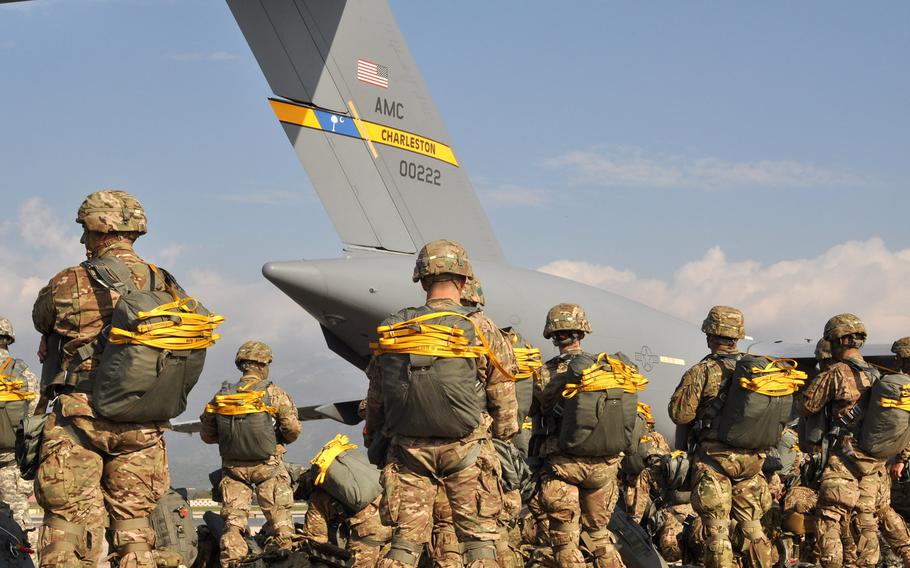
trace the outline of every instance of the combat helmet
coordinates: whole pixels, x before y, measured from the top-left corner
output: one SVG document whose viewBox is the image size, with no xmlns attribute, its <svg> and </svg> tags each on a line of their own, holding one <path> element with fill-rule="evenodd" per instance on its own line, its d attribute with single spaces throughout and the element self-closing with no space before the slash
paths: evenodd
<svg viewBox="0 0 910 568">
<path fill-rule="evenodd" d="M 817 361 L 832 359 L 833 355 L 830 342 L 826 339 L 822 338 L 817 343 L 814 354 Z"/>
<path fill-rule="evenodd" d="M 0 337 L 6 337 L 8 340 L 8 344 L 11 344 L 15 342 L 15 333 L 11 323 L 8 319 L 4 317 L 0 317 Z"/>
<path fill-rule="evenodd" d="M 267 365 L 271 363 L 272 359 L 272 349 L 266 344 L 259 341 L 248 341 L 240 346 L 235 357 L 235 364 L 239 369 L 242 361 L 251 361 L 261 363 Z"/>
<path fill-rule="evenodd" d="M 479 281 L 476 276 L 467 280 L 466 284 L 461 293 L 461 299 L 462 303 L 467 303 L 472 306 L 481 306 L 485 305 L 485 298 L 483 290 Z"/>
<path fill-rule="evenodd" d="M 856 315 L 848 313 L 844 313 L 831 317 L 824 326 L 824 338 L 832 342 L 834 342 L 845 336 L 856 334 L 860 334 L 865 340 L 867 333 L 864 324 Z"/>
<path fill-rule="evenodd" d="M 546 339 L 550 339 L 556 331 L 579 331 L 585 333 L 591 333 L 592 329 L 590 324 L 582 307 L 578 304 L 566 303 L 561 303 L 552 307 L 547 313 L 543 336 Z"/>
<path fill-rule="evenodd" d="M 903 359 L 910 359 L 910 337 L 904 337 L 897 340 L 892 344 L 891 348 L 891 352 L 894 353 Z"/>
<path fill-rule="evenodd" d="M 464 247 L 460 244 L 454 241 L 443 239 L 439 239 L 430 242 L 423 246 L 417 256 L 412 281 L 417 282 L 424 278 L 445 274 L 453 274 L 463 276 L 467 279 L 473 278 L 473 272 Z"/>
<path fill-rule="evenodd" d="M 741 339 L 745 337 L 744 326 L 744 317 L 741 311 L 732 307 L 718 305 L 711 308 L 701 327 L 701 331 L 706 334 L 737 340 Z"/>
<path fill-rule="evenodd" d="M 79 208 L 77 215 L 76 222 L 82 225 L 87 230 L 101 233 L 120 232 L 135 232 L 144 235 L 147 231 L 147 219 L 141 203 L 133 196 L 126 191 L 110 189 L 93 192 L 87 196 Z"/>
</svg>

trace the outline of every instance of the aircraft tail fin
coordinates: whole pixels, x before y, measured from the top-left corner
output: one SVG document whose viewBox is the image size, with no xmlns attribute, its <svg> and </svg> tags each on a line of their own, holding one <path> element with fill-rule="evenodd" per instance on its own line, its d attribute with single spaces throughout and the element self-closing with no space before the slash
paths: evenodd
<svg viewBox="0 0 910 568">
<path fill-rule="evenodd" d="M 449 137 L 385 0 L 226 0 L 276 97 L 270 102 L 344 244 L 411 254 L 426 242 L 440 237 L 460 240 L 477 260 L 498 260 L 503 255 L 469 179 L 453 151 Z"/>
</svg>

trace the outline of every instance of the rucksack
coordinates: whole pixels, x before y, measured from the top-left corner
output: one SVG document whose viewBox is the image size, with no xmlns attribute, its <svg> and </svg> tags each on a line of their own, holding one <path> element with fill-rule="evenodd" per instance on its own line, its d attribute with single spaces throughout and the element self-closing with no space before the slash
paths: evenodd
<svg viewBox="0 0 910 568">
<path fill-rule="evenodd" d="M 805 381 L 806 373 L 797 370 L 797 362 L 791 359 L 776 359 L 744 353 L 739 360 L 727 388 L 725 400 L 719 418 L 718 433 L 720 441 L 737 448 L 756 450 L 765 450 L 778 444 L 785 425 L 791 416 L 794 394 Z"/>
<path fill-rule="evenodd" d="M 156 549 L 165 549 L 169 552 L 179 554 L 185 566 L 191 566 L 195 561 L 198 549 L 198 537 L 191 507 L 185 489 L 176 489 L 170 488 L 161 498 L 149 518 L 151 526 L 157 534 Z"/>
<path fill-rule="evenodd" d="M 100 415 L 113 421 L 128 422 L 164 421 L 176 417 L 185 410 L 189 393 L 198 380 L 204 364 L 206 349 L 220 337 L 212 332 L 223 321 L 222 317 L 209 312 L 195 299 L 188 297 L 168 272 L 149 264 L 149 276 L 143 289 L 137 289 L 133 282 L 131 269 L 117 257 L 96 257 L 83 262 L 83 266 L 96 281 L 121 295 L 113 307 L 109 330 L 103 350 L 100 364 L 95 371 L 92 387 L 92 406 Z M 155 291 L 156 283 L 163 282 L 167 291 Z"/>
<path fill-rule="evenodd" d="M 314 483 L 315 487 L 323 490 L 339 502 L 353 514 L 362 510 L 374 500 L 381 493 L 380 472 L 361 451 L 355 451 L 358 445 L 349 443 L 348 437 L 339 434 L 319 451 L 311 462 L 318 470 Z"/>
<path fill-rule="evenodd" d="M 873 383 L 864 418 L 860 429 L 859 444 L 862 450 L 877 458 L 890 458 L 897 455 L 910 444 L 910 376 L 903 374 L 890 374 L 882 377 Z"/>
<path fill-rule="evenodd" d="M 37 393 L 29 392 L 22 372 L 25 367 L 24 361 L 7 358 L 0 364 L 0 451 L 10 451 L 16 448 L 16 431 L 20 422 L 28 413 L 29 401 L 35 397 Z"/>
<path fill-rule="evenodd" d="M 484 349 L 473 345 L 479 334 L 467 316 L 477 309 L 452 305 L 442 311 L 426 306 L 404 309 L 384 321 L 377 331 L 380 335 L 379 341 L 371 346 L 379 357 L 386 427 L 393 434 L 416 437 L 461 438 L 472 432 L 479 424 L 485 403 L 483 387 L 477 378 L 475 358 L 484 354 Z"/>
<path fill-rule="evenodd" d="M 559 428 L 558 448 L 570 455 L 598 457 L 616 455 L 628 449 L 631 445 L 637 412 L 638 392 L 643 389 L 648 381 L 630 366 L 603 353 L 595 357 L 585 352 L 572 359 L 569 364 L 568 377 L 562 396 L 562 417 Z"/>
<path fill-rule="evenodd" d="M 270 406 L 270 398 L 267 392 L 270 382 L 255 380 L 242 380 L 235 383 L 226 383 L 206 407 L 205 412 L 215 414 L 218 433 L 219 451 L 222 459 L 245 461 L 257 461 L 266 460 L 276 453 L 277 445 L 274 416 L 276 410 Z"/>
</svg>

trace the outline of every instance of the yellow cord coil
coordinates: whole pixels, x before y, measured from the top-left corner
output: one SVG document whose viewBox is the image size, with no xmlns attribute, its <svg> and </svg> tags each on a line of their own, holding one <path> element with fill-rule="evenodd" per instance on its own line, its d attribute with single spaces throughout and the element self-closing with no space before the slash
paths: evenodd
<svg viewBox="0 0 910 568">
<path fill-rule="evenodd" d="M 640 401 L 637 404 L 637 412 L 644 418 L 647 423 L 654 423 L 655 421 L 653 416 L 652 409 L 650 405 Z"/>
<path fill-rule="evenodd" d="M 764 368 L 752 367 L 751 372 L 756 376 L 752 379 L 744 377 L 740 379 L 740 385 L 746 389 L 766 396 L 777 397 L 790 395 L 798 391 L 805 382 L 807 376 L 805 372 L 797 370 L 797 362 L 792 359 L 776 359 L 770 361 Z"/>
<path fill-rule="evenodd" d="M 326 444 L 313 459 L 309 462 L 316 466 L 320 471 L 315 480 L 315 485 L 319 486 L 323 484 L 329 468 L 336 458 L 341 454 L 347 451 L 359 447 L 355 444 L 349 443 L 349 439 L 347 435 L 337 434 L 335 438 Z"/>
<path fill-rule="evenodd" d="M 881 406 L 885 408 L 894 408 L 910 412 L 910 385 L 905 385 L 901 387 L 901 395 L 899 399 L 894 399 L 882 397 L 880 401 Z"/>
<path fill-rule="evenodd" d="M 523 380 L 538 375 L 543 364 L 540 350 L 537 348 L 526 348 L 514 347 L 513 351 L 515 355 L 518 366 L 518 371 L 514 376 L 515 381 Z"/>
<path fill-rule="evenodd" d="M 273 416 L 277 414 L 277 409 L 267 404 L 263 401 L 267 391 L 254 391 L 248 390 L 259 380 L 249 381 L 239 387 L 237 393 L 222 395 L 216 395 L 212 401 L 206 405 L 204 412 L 229 416 L 252 414 L 266 412 Z"/>
<path fill-rule="evenodd" d="M 7 358 L 0 367 L 0 402 L 9 402 L 29 400 L 35 398 L 36 393 L 23 390 L 24 382 L 20 379 L 15 378 L 12 374 L 5 373 L 8 366 L 13 362 L 13 358 Z"/>
<path fill-rule="evenodd" d="M 375 355 L 392 354 L 414 354 L 448 358 L 477 358 L 486 355 L 497 369 L 510 380 L 514 380 L 512 373 L 505 369 L 494 355 L 484 335 L 470 318 L 460 313 L 444 311 L 426 314 L 401 322 L 386 326 L 376 327 L 380 336 L 377 343 L 369 344 Z M 447 316 L 459 317 L 469 322 L 474 328 L 481 345 L 471 345 L 470 340 L 462 329 L 438 324 L 429 324 L 425 322 Z"/>
<path fill-rule="evenodd" d="M 562 393 L 563 398 L 569 399 L 575 396 L 580 392 L 593 392 L 621 388 L 624 392 L 632 394 L 645 390 L 648 380 L 635 369 L 618 359 L 614 359 L 605 353 L 601 353 L 594 364 L 582 372 L 581 382 L 567 384 Z M 609 370 L 605 367 L 609 365 Z"/>
<path fill-rule="evenodd" d="M 161 321 L 142 323 L 137 326 L 137 331 L 133 332 L 115 327 L 111 329 L 108 341 L 114 344 L 136 344 L 160 349 L 175 350 L 192 350 L 208 348 L 221 337 L 213 331 L 224 321 L 224 317 L 213 313 L 206 315 L 194 313 L 198 306 L 198 301 L 190 297 L 180 297 L 175 290 L 169 287 L 168 291 L 172 296 L 174 301 L 157 307 L 150 311 L 137 313 L 139 321 L 155 318 L 168 318 Z M 158 275 L 158 269 L 149 263 L 150 270 Z"/>
</svg>

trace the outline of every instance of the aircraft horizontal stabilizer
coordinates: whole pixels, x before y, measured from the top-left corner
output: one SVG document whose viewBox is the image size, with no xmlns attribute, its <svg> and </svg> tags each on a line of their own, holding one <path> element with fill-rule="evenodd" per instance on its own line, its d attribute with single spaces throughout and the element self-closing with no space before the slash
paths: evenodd
<svg viewBox="0 0 910 568">
<path fill-rule="evenodd" d="M 353 400 L 319 405 L 297 407 L 298 419 L 302 422 L 307 421 L 329 419 L 348 425 L 357 425 L 361 420 L 358 411 L 361 400 Z M 202 425 L 198 419 L 193 421 L 171 422 L 171 429 L 176 432 L 187 434 L 200 433 Z"/>
</svg>

